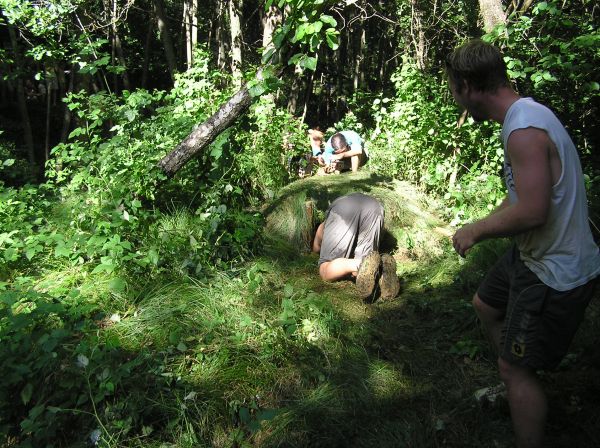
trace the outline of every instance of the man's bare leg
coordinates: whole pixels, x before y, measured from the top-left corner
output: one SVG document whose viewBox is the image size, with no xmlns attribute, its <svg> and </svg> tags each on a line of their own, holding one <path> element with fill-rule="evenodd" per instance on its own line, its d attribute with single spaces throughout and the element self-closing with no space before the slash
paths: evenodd
<svg viewBox="0 0 600 448">
<path fill-rule="evenodd" d="M 501 332 L 503 324 L 505 313 L 504 311 L 492 307 L 483 302 L 476 293 L 473 298 L 472 302 L 476 313 L 483 325 L 487 336 L 491 343 L 497 355 L 499 352 Z"/>
<path fill-rule="evenodd" d="M 329 282 L 341 279 L 350 274 L 354 276 L 357 275 L 361 260 L 359 259 L 338 258 L 336 259 L 322 263 L 319 268 L 320 275 L 323 280 Z"/>
<path fill-rule="evenodd" d="M 500 357 L 498 363 L 500 376 L 507 388 L 507 397 L 510 409 L 512 422 L 518 448 L 537 448 L 542 447 L 547 411 L 547 402 L 545 394 L 535 373 L 530 369 L 512 365 Z"/>
<path fill-rule="evenodd" d="M 534 372 L 529 369 L 512 365 L 502 358 L 498 358 L 498 365 L 500 377 L 507 389 L 507 397 L 511 413 L 511 418 L 518 448 L 534 448 L 542 446 L 543 437 L 547 411 L 547 403 L 545 394 Z M 503 310 L 499 310 L 486 304 L 475 294 L 473 298 L 473 305 L 495 350 L 499 354 L 501 332 L 505 314 Z"/>
<path fill-rule="evenodd" d="M 352 172 L 357 172 L 358 169 L 360 165 L 360 155 L 356 155 L 351 157 L 351 168 Z"/>
</svg>

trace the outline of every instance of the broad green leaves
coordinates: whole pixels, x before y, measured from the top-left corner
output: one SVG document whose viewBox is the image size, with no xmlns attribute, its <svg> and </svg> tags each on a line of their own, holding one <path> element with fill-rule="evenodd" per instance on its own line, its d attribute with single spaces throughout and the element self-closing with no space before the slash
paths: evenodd
<svg viewBox="0 0 600 448">
<path fill-rule="evenodd" d="M 303 69 L 316 70 L 317 60 L 314 55 L 323 43 L 333 50 L 337 49 L 339 45 L 339 33 L 336 28 L 337 22 L 332 16 L 325 13 L 327 7 L 336 2 L 321 0 L 281 0 L 278 2 L 268 1 L 265 5 L 266 10 L 276 5 L 280 8 L 286 7 L 289 11 L 284 24 L 275 32 L 273 40 L 275 48 L 267 49 L 262 58 L 263 63 L 269 61 L 275 52 L 281 50 L 286 46 L 290 46 L 296 50 L 294 54 L 288 61 L 288 65 L 295 65 Z"/>
</svg>

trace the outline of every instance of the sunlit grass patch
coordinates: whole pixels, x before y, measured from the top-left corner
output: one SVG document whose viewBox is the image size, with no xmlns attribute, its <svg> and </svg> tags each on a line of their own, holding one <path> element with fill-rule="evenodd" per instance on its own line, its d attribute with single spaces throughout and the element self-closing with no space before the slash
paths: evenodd
<svg viewBox="0 0 600 448">
<path fill-rule="evenodd" d="M 391 363 L 376 359 L 371 362 L 369 366 L 369 375 L 367 380 L 367 384 L 374 398 L 380 400 L 389 400 L 396 398 L 400 395 L 408 395 L 412 394 L 414 385 L 412 381 L 408 379 L 398 367 L 391 365 Z"/>
</svg>

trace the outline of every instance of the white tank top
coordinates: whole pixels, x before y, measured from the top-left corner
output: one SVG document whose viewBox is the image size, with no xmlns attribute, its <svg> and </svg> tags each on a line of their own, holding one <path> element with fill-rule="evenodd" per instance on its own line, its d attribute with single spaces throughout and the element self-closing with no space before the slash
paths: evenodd
<svg viewBox="0 0 600 448">
<path fill-rule="evenodd" d="M 600 274 L 600 251 L 594 240 L 589 226 L 587 201 L 581 166 L 576 149 L 566 130 L 551 110 L 529 98 L 521 98 L 511 105 L 506 115 L 501 134 L 504 147 L 504 173 L 510 204 L 518 201 L 513 178 L 512 170 L 507 153 L 508 138 L 514 130 L 532 127 L 544 130 L 557 148 L 562 167 L 560 178 L 552 188 L 551 203 L 546 223 L 542 226 L 516 236 L 515 240 L 522 260 L 528 268 L 536 274 L 543 283 L 559 291 L 566 291 L 584 284 Z"/>
</svg>

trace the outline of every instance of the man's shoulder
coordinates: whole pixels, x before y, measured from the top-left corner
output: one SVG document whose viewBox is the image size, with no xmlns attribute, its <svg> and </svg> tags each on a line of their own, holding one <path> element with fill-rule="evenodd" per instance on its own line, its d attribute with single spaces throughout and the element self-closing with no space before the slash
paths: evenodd
<svg viewBox="0 0 600 448">
<path fill-rule="evenodd" d="M 351 130 L 347 130 L 339 132 L 345 137 L 346 141 L 350 144 L 357 143 L 362 143 L 363 141 L 362 137 L 356 132 Z"/>
</svg>

